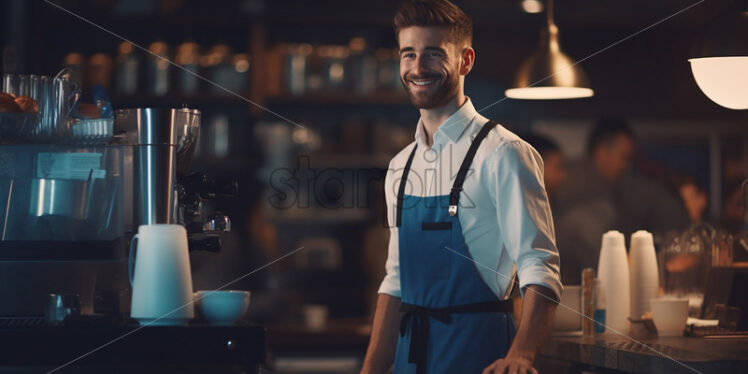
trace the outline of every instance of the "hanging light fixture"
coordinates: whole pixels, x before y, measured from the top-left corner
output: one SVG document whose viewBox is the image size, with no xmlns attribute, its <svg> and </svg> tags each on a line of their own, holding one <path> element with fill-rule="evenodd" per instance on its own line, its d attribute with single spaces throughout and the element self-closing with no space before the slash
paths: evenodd
<svg viewBox="0 0 748 374">
<path fill-rule="evenodd" d="M 546 8 L 547 30 L 542 30 L 539 49 L 520 65 L 511 89 L 504 91 L 508 98 L 536 100 L 583 98 L 593 96 L 594 92 L 591 88 L 587 77 L 583 70 L 568 56 L 561 51 L 558 39 L 558 29 L 554 22 L 553 15 L 553 0 L 548 0 Z"/>
<path fill-rule="evenodd" d="M 698 86 L 705 95 L 714 102 L 723 107 L 737 110 L 748 109 L 748 1 L 736 2 L 737 8 L 731 11 L 724 16 L 716 18 L 707 29 L 695 58 L 689 59 L 693 76 Z"/>
</svg>

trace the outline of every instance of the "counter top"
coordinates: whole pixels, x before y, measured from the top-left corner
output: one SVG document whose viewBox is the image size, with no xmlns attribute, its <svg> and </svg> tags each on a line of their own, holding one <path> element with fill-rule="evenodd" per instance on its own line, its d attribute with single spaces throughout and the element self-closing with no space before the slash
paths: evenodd
<svg viewBox="0 0 748 374">
<path fill-rule="evenodd" d="M 541 355 L 549 358 L 602 368 L 638 373 L 666 374 L 704 372 L 705 373 L 748 373 L 748 337 L 710 338 L 688 337 L 663 337 L 651 336 L 635 337 L 636 342 L 618 335 L 599 335 L 592 337 L 561 335 L 552 335 L 542 350 Z"/>
<path fill-rule="evenodd" d="M 369 342 L 371 323 L 366 319 L 353 318 L 349 319 L 332 319 L 322 328 L 318 330 L 310 329 L 302 323 L 290 323 L 267 326 L 268 346 L 273 349 L 301 349 L 305 348 L 332 349 L 344 348 L 365 350 Z"/>
<path fill-rule="evenodd" d="M 50 326 L 46 325 L 14 326 L 7 323 L 0 327 L 0 367 L 26 367 L 30 365 L 41 367 L 45 370 L 69 364 L 75 367 L 94 367 L 105 370 L 141 372 L 142 368 L 163 367 L 174 367 L 175 372 L 186 372 L 180 366 L 211 368 L 222 366 L 252 367 L 265 363 L 265 327 L 255 325 L 214 326 L 210 325 L 166 326 L 141 326 L 136 324 L 77 326 Z"/>
</svg>

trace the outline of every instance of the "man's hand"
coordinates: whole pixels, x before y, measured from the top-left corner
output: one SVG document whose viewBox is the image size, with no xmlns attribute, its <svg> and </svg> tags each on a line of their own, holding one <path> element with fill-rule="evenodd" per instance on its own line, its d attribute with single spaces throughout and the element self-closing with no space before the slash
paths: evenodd
<svg viewBox="0 0 748 374">
<path fill-rule="evenodd" d="M 538 374 L 533 365 L 535 358 L 550 332 L 553 316 L 557 303 L 556 297 L 550 289 L 542 286 L 530 285 L 525 288 L 523 305 L 519 328 L 512 344 L 505 357 L 496 361 L 483 370 L 483 374 Z"/>
<path fill-rule="evenodd" d="M 533 366 L 532 360 L 520 357 L 506 357 L 496 361 L 483 370 L 482 374 L 538 374 L 537 370 Z"/>
<path fill-rule="evenodd" d="M 401 300 L 402 299 L 384 294 L 379 294 L 373 321 L 369 345 L 360 374 L 382 374 L 387 372 L 392 365 L 395 353 L 395 348 L 397 344 L 401 314 L 400 310 Z"/>
</svg>

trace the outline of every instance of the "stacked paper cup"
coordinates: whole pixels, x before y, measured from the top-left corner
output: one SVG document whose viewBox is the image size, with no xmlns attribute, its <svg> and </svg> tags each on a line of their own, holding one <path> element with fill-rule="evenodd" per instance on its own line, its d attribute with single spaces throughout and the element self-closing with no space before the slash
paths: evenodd
<svg viewBox="0 0 748 374">
<path fill-rule="evenodd" d="M 598 268 L 598 278 L 605 296 L 606 304 L 606 323 L 605 334 L 628 334 L 629 330 L 630 296 L 629 269 L 625 246 L 624 234 L 617 231 L 608 231 L 603 235 Z"/>
<path fill-rule="evenodd" d="M 630 315 L 632 319 L 641 319 L 642 315 L 651 311 L 649 303 L 649 299 L 658 297 L 658 272 L 657 263 L 652 234 L 646 231 L 640 230 L 631 235 L 631 240 L 629 257 L 630 275 L 630 288 L 631 296 Z"/>
</svg>

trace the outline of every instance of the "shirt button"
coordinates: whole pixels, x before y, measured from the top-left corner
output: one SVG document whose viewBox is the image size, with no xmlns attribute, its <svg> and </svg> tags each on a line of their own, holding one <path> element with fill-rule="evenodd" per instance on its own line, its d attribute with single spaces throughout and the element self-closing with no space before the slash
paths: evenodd
<svg viewBox="0 0 748 374">
<path fill-rule="evenodd" d="M 436 161 L 438 157 L 438 154 L 435 149 L 432 148 L 427 150 L 424 154 L 424 158 L 426 162 L 432 163 Z"/>
</svg>

